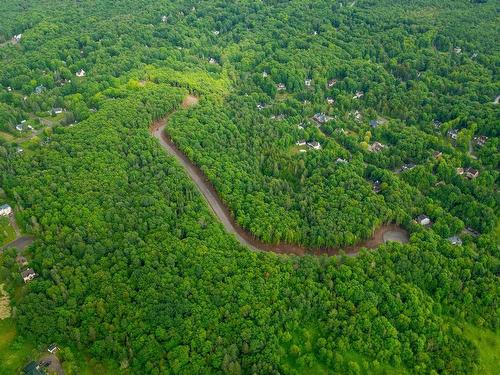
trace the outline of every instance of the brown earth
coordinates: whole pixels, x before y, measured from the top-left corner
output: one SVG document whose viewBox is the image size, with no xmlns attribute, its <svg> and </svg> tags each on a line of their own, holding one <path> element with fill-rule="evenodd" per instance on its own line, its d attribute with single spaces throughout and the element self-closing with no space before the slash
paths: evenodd
<svg viewBox="0 0 500 375">
<path fill-rule="evenodd" d="M 264 243 L 238 224 L 235 220 L 228 207 L 219 196 L 213 185 L 207 178 L 201 169 L 189 160 L 185 154 L 176 146 L 168 134 L 165 129 L 168 122 L 169 116 L 157 121 L 151 125 L 150 131 L 153 136 L 158 139 L 162 147 L 181 164 L 198 189 L 202 194 L 215 215 L 223 225 L 227 232 L 234 234 L 237 240 L 243 245 L 248 247 L 253 250 L 262 251 L 269 251 L 281 254 L 293 254 L 302 256 L 307 254 L 316 255 L 338 255 L 342 249 L 347 255 L 352 256 L 357 255 L 362 248 L 374 249 L 385 242 L 392 239 L 398 242 L 407 242 L 409 237 L 407 231 L 395 224 L 382 225 L 376 230 L 371 238 L 356 245 L 339 248 L 317 248 L 313 249 L 298 245 L 285 243 L 271 244 Z M 182 103 L 182 108 L 186 108 L 198 104 L 198 98 L 189 94 Z"/>
</svg>

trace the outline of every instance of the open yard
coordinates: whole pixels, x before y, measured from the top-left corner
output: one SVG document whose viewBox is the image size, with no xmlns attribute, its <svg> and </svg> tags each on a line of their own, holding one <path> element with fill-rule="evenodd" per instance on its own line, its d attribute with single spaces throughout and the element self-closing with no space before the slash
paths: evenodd
<svg viewBox="0 0 500 375">
<path fill-rule="evenodd" d="M 6 217 L 0 217 L 0 246 L 1 246 L 8 243 L 12 241 L 16 238 L 16 235 L 15 230 L 10 223 L 8 218 Z"/>
<path fill-rule="evenodd" d="M 16 336 L 16 328 L 13 319 L 9 318 L 0 321 L 0 375 L 9 375 L 14 374 L 32 359 L 33 347 L 30 343 L 20 340 Z"/>
<path fill-rule="evenodd" d="M 8 293 L 4 290 L 4 284 L 0 284 L 0 320 L 2 320 L 10 317 L 11 315 L 10 301 Z"/>
</svg>

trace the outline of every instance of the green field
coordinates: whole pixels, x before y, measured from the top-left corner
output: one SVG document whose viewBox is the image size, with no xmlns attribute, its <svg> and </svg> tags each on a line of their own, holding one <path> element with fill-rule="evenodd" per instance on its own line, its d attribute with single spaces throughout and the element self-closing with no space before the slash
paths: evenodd
<svg viewBox="0 0 500 375">
<path fill-rule="evenodd" d="M 36 351 L 31 343 L 20 339 L 16 334 L 16 330 L 14 320 L 10 318 L 0 321 L 0 375 L 10 375 L 14 374 L 32 359 Z"/>
<path fill-rule="evenodd" d="M 15 233 L 14 228 L 10 225 L 9 220 L 9 219 L 5 217 L 1 217 L 0 220 L 0 246 L 1 246 L 14 240 L 16 236 Z"/>
</svg>

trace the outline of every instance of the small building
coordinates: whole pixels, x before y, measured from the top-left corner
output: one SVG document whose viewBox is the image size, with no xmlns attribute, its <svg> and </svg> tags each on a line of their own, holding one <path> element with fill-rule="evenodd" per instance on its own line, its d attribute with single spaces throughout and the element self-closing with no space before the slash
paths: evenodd
<svg viewBox="0 0 500 375">
<path fill-rule="evenodd" d="M 16 262 L 17 262 L 19 266 L 23 267 L 27 265 L 28 263 L 27 259 L 23 256 L 20 255 L 16 256 Z"/>
<path fill-rule="evenodd" d="M 374 129 L 378 127 L 380 124 L 379 120 L 375 119 L 373 119 L 369 121 L 369 123 L 370 127 L 374 128 Z"/>
<path fill-rule="evenodd" d="M 455 47 L 453 50 L 454 53 L 457 54 L 461 54 L 462 50 L 460 47 Z"/>
<path fill-rule="evenodd" d="M 453 140 L 456 140 L 458 135 L 458 130 L 456 129 L 450 129 L 449 131 L 448 129 L 447 136 Z"/>
<path fill-rule="evenodd" d="M 211 32 L 213 33 L 213 35 L 217 36 L 221 33 L 220 32 L 219 30 L 215 30 Z"/>
<path fill-rule="evenodd" d="M 430 219 L 427 215 L 421 214 L 416 219 L 417 223 L 423 226 L 427 226 L 431 224 L 431 220 Z"/>
<path fill-rule="evenodd" d="M 36 277 L 37 275 L 33 269 L 30 268 L 26 270 L 21 272 L 21 275 L 25 283 L 27 283 Z"/>
<path fill-rule="evenodd" d="M 382 144 L 379 142 L 375 142 L 367 148 L 371 152 L 379 152 L 383 150 L 386 146 Z"/>
<path fill-rule="evenodd" d="M 305 81 L 305 85 L 306 87 L 310 87 L 312 83 L 312 80 L 310 79 L 306 79 Z"/>
<path fill-rule="evenodd" d="M 437 151 L 437 150 L 433 152 L 433 157 L 437 159 L 441 157 L 442 156 L 442 152 L 441 151 Z"/>
<path fill-rule="evenodd" d="M 262 74 L 263 78 L 264 78 L 268 77 L 268 73 L 265 71 L 264 70 Z"/>
<path fill-rule="evenodd" d="M 258 105 L 257 103 L 257 108 L 258 110 L 262 110 L 266 108 L 266 105 L 263 103 L 259 103 Z"/>
<path fill-rule="evenodd" d="M 331 97 L 327 97 L 326 100 L 329 105 L 333 105 L 335 102 L 335 100 Z"/>
<path fill-rule="evenodd" d="M 161 18 L 161 20 L 163 23 L 167 23 L 168 21 L 168 17 L 165 15 L 164 14 Z"/>
<path fill-rule="evenodd" d="M 15 128 L 16 128 L 17 131 L 22 132 L 24 129 L 24 125 L 22 124 L 17 124 Z"/>
<path fill-rule="evenodd" d="M 310 141 L 312 142 L 308 142 L 307 145 L 311 148 L 317 150 L 321 149 L 321 146 L 319 142 L 315 141 Z"/>
<path fill-rule="evenodd" d="M 478 56 L 478 52 L 477 54 L 476 52 L 472 54 L 471 57 L 473 59 L 477 58 Z"/>
<path fill-rule="evenodd" d="M 329 88 L 332 88 L 337 82 L 337 80 L 335 79 L 330 79 L 327 84 L 328 89 Z"/>
<path fill-rule="evenodd" d="M 312 119 L 321 125 L 326 123 L 333 119 L 332 118 L 332 117 L 325 115 L 327 114 L 321 113 L 316 113 L 313 117 Z"/>
<path fill-rule="evenodd" d="M 296 145 L 299 146 L 305 146 L 306 144 L 306 140 L 300 140 L 296 142 Z"/>
<path fill-rule="evenodd" d="M 9 86 L 8 85 L 7 90 L 8 92 L 12 92 L 12 88 Z"/>
<path fill-rule="evenodd" d="M 459 246 L 462 245 L 462 240 L 456 235 L 446 239 L 453 245 Z"/>
<path fill-rule="evenodd" d="M 280 91 L 286 90 L 286 85 L 283 83 L 278 83 L 276 86 L 277 90 Z"/>
<path fill-rule="evenodd" d="M 464 170 L 464 172 L 466 177 L 470 179 L 474 179 L 478 177 L 479 175 L 479 171 L 471 167 L 469 167 Z"/>
<path fill-rule="evenodd" d="M 52 114 L 55 115 L 60 114 L 64 111 L 63 110 L 62 108 L 53 108 L 51 111 Z"/>
<path fill-rule="evenodd" d="M 285 115 L 284 114 L 280 114 L 278 115 L 273 115 L 269 118 L 272 120 L 279 121 L 281 121 L 285 119 Z"/>
<path fill-rule="evenodd" d="M 22 34 L 16 34 L 18 35 L 14 35 L 12 39 L 13 44 L 14 43 L 16 43 L 20 42 L 21 38 L 22 40 Z"/>
<path fill-rule="evenodd" d="M 0 206 L 0 216 L 6 216 L 11 215 L 13 211 L 12 210 L 11 206 L 7 204 L 4 204 Z"/>
<path fill-rule="evenodd" d="M 341 158 L 337 158 L 336 161 L 336 163 L 345 164 L 349 163 L 348 162 L 346 159 Z"/>
<path fill-rule="evenodd" d="M 40 94 L 45 90 L 45 86 L 43 85 L 39 85 L 35 88 L 34 92 L 39 95 Z"/>
<path fill-rule="evenodd" d="M 54 343 L 50 345 L 49 345 L 47 349 L 49 353 L 53 354 L 59 350 L 59 349 L 55 343 Z"/>
<path fill-rule="evenodd" d="M 353 99 L 359 99 L 364 96 L 364 92 L 362 91 L 357 91 L 353 97 Z"/>
<path fill-rule="evenodd" d="M 413 163 L 408 163 L 404 164 L 401 168 L 401 170 L 402 172 L 414 169 L 417 166 Z"/>
<path fill-rule="evenodd" d="M 476 136 L 473 138 L 475 142 L 478 147 L 481 147 L 485 145 L 488 138 L 487 136 L 482 135 L 480 136 Z"/>
<path fill-rule="evenodd" d="M 381 192 L 381 182 L 378 180 L 376 180 L 373 184 L 373 192 L 377 194 Z"/>
<path fill-rule="evenodd" d="M 441 128 L 442 124 L 439 120 L 434 120 L 433 123 L 434 128 L 437 130 Z"/>
<path fill-rule="evenodd" d="M 216 64 L 218 63 L 217 60 L 211 57 L 209 59 L 209 64 Z"/>
<path fill-rule="evenodd" d="M 362 115 L 359 110 L 356 110 L 354 113 L 354 117 L 356 121 L 361 121 L 362 119 Z"/>
<path fill-rule="evenodd" d="M 459 175 L 463 175 L 464 173 L 464 169 L 460 167 L 456 168 L 456 173 Z"/>
<path fill-rule="evenodd" d="M 77 72 L 76 75 L 78 77 L 83 77 L 87 74 L 86 73 L 83 69 L 79 69 L 81 70 Z"/>
</svg>

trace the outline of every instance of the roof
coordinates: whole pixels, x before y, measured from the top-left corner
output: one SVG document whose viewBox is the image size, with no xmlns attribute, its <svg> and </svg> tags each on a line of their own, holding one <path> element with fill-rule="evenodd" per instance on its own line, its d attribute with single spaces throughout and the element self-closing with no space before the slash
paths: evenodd
<svg viewBox="0 0 500 375">
<path fill-rule="evenodd" d="M 24 367 L 23 372 L 27 375 L 44 375 L 44 372 L 41 371 L 37 362 L 33 361 L 28 364 L 28 365 Z"/>
<path fill-rule="evenodd" d="M 34 270 L 32 269 L 28 269 L 26 270 L 21 272 L 21 274 L 23 278 L 31 275 L 35 275 L 36 274 Z"/>
<path fill-rule="evenodd" d="M 427 215 L 423 214 L 422 214 L 418 216 L 417 215 L 417 220 L 420 221 L 422 221 L 426 219 L 430 219 L 429 218 Z"/>
<path fill-rule="evenodd" d="M 1 210 L 6 209 L 12 208 L 9 206 L 11 205 L 5 204 L 1 205 L 0 208 Z"/>
</svg>

